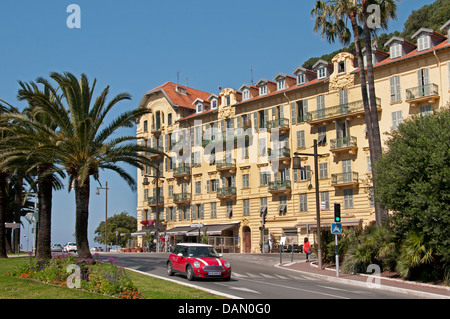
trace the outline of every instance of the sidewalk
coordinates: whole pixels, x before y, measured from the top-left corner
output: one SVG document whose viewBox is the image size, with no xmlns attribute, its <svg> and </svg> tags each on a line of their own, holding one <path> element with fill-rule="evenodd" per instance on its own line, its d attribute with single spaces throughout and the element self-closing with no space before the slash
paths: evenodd
<svg viewBox="0 0 450 319">
<path fill-rule="evenodd" d="M 450 299 L 450 287 L 432 285 L 405 281 L 400 279 L 395 279 L 378 276 L 361 274 L 357 275 L 345 274 L 341 272 L 339 277 L 336 277 L 336 270 L 327 268 L 320 270 L 317 265 L 317 261 L 308 262 L 303 261 L 293 262 L 286 262 L 275 266 L 280 268 L 292 271 L 300 272 L 307 276 L 312 276 L 326 280 L 331 282 L 348 284 L 368 288 L 378 289 L 405 294 L 417 297 L 436 299 Z"/>
</svg>

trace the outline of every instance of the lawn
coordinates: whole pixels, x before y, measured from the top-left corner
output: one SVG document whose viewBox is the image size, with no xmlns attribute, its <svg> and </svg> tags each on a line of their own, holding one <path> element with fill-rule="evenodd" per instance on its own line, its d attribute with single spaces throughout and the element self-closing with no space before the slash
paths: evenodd
<svg viewBox="0 0 450 319">
<path fill-rule="evenodd" d="M 79 289 L 72 289 L 55 285 L 42 283 L 35 280 L 10 276 L 6 274 L 16 268 L 29 262 L 26 258 L 9 258 L 0 260 L 0 299 L 115 299 L 101 294 L 84 291 Z M 223 297 L 210 294 L 210 293 L 148 276 L 135 272 L 127 270 L 128 275 L 145 299 L 223 299 Z"/>
</svg>

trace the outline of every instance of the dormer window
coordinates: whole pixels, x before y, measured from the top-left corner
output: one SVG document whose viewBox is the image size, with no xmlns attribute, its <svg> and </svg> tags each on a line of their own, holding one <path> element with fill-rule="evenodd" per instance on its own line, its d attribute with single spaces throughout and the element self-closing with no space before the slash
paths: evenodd
<svg viewBox="0 0 450 319">
<path fill-rule="evenodd" d="M 430 48 L 430 36 L 425 33 L 418 37 L 417 41 L 418 47 L 418 51 L 422 51 Z"/>
<path fill-rule="evenodd" d="M 317 69 L 317 75 L 318 79 L 322 79 L 326 77 L 327 75 L 326 68 L 324 67 Z"/>
<path fill-rule="evenodd" d="M 277 81 L 277 90 L 284 90 L 286 86 L 286 84 L 285 79 L 281 79 Z"/>
<path fill-rule="evenodd" d="M 321 59 L 320 59 L 313 65 L 313 69 L 316 69 L 317 75 L 317 79 L 323 79 L 327 77 L 328 75 L 328 67 L 329 63 L 328 62 Z"/>
<path fill-rule="evenodd" d="M 297 85 L 301 85 L 305 84 L 314 79 L 316 75 L 315 72 L 312 71 L 302 67 L 297 67 L 293 72 L 293 73 L 296 77 L 296 83 Z"/>
<path fill-rule="evenodd" d="M 216 99 L 212 99 L 211 102 L 211 109 L 217 109 L 218 104 L 218 100 Z"/>
<path fill-rule="evenodd" d="M 342 61 L 338 63 L 338 72 L 339 74 L 344 73 L 346 72 L 345 63 L 345 61 Z"/>
<path fill-rule="evenodd" d="M 305 74 L 303 73 L 299 73 L 297 76 L 297 84 L 304 84 L 305 82 Z"/>
<path fill-rule="evenodd" d="M 196 107 L 196 111 L 197 113 L 201 113 L 203 109 L 203 103 L 197 103 Z"/>
<path fill-rule="evenodd" d="M 247 100 L 250 99 L 250 90 L 248 89 L 244 89 L 242 94 L 243 100 Z"/>
<path fill-rule="evenodd" d="M 400 57 L 401 57 L 402 53 L 402 47 L 401 43 L 397 42 L 393 44 L 392 44 L 390 48 L 390 58 L 393 59 Z"/>
<path fill-rule="evenodd" d="M 267 84 L 260 86 L 259 89 L 259 95 L 263 95 L 267 94 Z"/>
</svg>

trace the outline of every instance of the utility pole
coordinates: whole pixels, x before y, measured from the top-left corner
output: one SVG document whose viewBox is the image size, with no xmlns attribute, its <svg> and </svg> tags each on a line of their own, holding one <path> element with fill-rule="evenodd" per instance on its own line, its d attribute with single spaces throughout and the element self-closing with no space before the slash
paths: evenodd
<svg viewBox="0 0 450 319">
<path fill-rule="evenodd" d="M 100 189 L 106 190 L 105 191 L 105 236 L 104 234 L 105 242 L 105 252 L 107 252 L 107 215 L 108 191 L 108 183 L 107 180 L 104 188 L 100 187 L 97 187 L 96 194 L 96 195 L 100 195 Z"/>
<path fill-rule="evenodd" d="M 316 207 L 317 231 L 318 255 L 318 263 L 319 269 L 322 269 L 322 257 L 321 240 L 320 217 L 320 203 L 319 182 L 319 178 L 318 159 L 320 155 L 318 153 L 318 146 L 317 141 L 315 138 L 313 147 L 314 149 L 314 154 L 306 153 L 302 153 L 294 152 L 295 156 L 301 155 L 302 156 L 314 156 L 314 163 L 315 185 Z M 293 169 L 301 169 L 301 162 L 299 157 L 294 157 L 293 162 Z"/>
</svg>

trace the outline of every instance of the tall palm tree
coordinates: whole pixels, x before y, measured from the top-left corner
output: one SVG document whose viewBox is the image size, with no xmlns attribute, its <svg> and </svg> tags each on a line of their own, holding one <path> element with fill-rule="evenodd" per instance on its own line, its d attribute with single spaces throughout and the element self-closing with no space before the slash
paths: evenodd
<svg viewBox="0 0 450 319">
<path fill-rule="evenodd" d="M 62 189 L 62 184 L 57 175 L 64 177 L 62 169 L 54 164 L 57 160 L 54 158 L 56 145 L 60 138 L 55 131 L 57 127 L 45 113 L 37 112 L 38 105 L 32 97 L 38 95 L 51 103 L 56 99 L 49 90 L 44 87 L 42 91 L 34 82 L 24 83 L 19 81 L 21 88 L 18 93 L 18 100 L 27 100 L 29 107 L 21 113 L 11 112 L 4 116 L 11 121 L 9 136 L 3 140 L 0 146 L 1 153 L 0 162 L 1 167 L 7 167 L 14 171 L 37 176 L 36 182 L 37 186 L 39 219 L 37 230 L 36 258 L 38 263 L 44 263 L 51 258 L 51 251 L 50 247 L 51 239 L 52 195 L 53 189 Z"/>
<path fill-rule="evenodd" d="M 390 13 L 382 14 L 381 24 L 384 28 L 387 24 L 387 20 L 392 17 L 395 10 L 395 6 L 394 0 L 361 0 L 357 1 L 353 0 L 330 0 L 328 1 L 316 1 L 315 6 L 311 13 L 312 17 L 315 18 L 315 22 L 314 31 L 321 29 L 322 38 L 326 37 L 329 42 L 334 42 L 336 38 L 345 45 L 349 45 L 349 30 L 346 26 L 346 20 L 350 21 L 354 39 L 356 54 L 358 62 L 362 97 L 365 115 L 365 121 L 367 130 L 371 162 L 373 166 L 381 154 L 381 139 L 379 127 L 374 81 L 372 58 L 371 40 L 369 27 L 367 23 L 369 16 L 367 9 L 369 4 L 376 4 L 380 5 L 380 12 L 384 10 Z M 375 198 L 375 213 L 377 223 L 381 223 L 386 213 L 377 203 Z M 366 49 L 367 71 L 367 75 L 364 66 L 364 60 L 361 43 L 363 37 Z M 360 23 L 364 25 L 364 29 L 360 28 Z M 376 188 L 375 182 L 373 187 Z"/>
<path fill-rule="evenodd" d="M 79 258 L 84 259 L 91 258 L 88 240 L 89 197 L 90 193 L 90 175 L 98 182 L 100 169 L 108 169 L 116 172 L 125 180 L 132 189 L 136 189 L 136 183 L 133 177 L 117 164 L 123 162 L 142 169 L 146 165 L 156 167 L 155 163 L 145 156 L 145 152 L 156 153 L 166 155 L 163 152 L 135 143 L 136 137 L 132 136 L 114 136 L 119 129 L 132 126 L 137 119 L 151 111 L 143 108 L 126 111 L 119 115 L 107 125 L 103 125 L 106 117 L 118 102 L 132 99 L 128 93 L 120 93 L 107 103 L 109 88 L 108 85 L 94 101 L 93 96 L 96 82 L 96 78 L 91 86 L 86 75 L 82 74 L 79 81 L 72 73 L 51 73 L 50 78 L 54 80 L 61 91 L 61 97 L 57 95 L 55 89 L 50 82 L 42 78 L 38 79 L 37 83 L 43 83 L 56 99 L 51 102 L 40 94 L 35 94 L 31 97 L 36 101 L 38 110 L 45 113 L 58 126 L 57 133 L 59 139 L 55 151 L 56 164 L 64 168 L 69 176 L 69 184 L 74 185 L 76 205 L 76 221 L 75 230 L 77 247 Z"/>
</svg>

